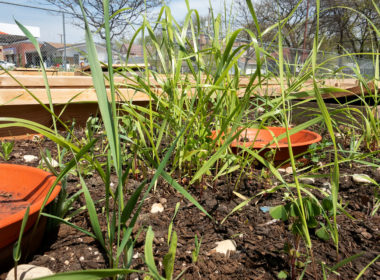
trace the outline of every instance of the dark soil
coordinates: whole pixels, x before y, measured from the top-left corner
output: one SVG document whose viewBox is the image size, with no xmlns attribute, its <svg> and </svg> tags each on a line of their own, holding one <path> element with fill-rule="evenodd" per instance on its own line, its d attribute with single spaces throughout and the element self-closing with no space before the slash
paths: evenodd
<svg viewBox="0 0 380 280">
<path fill-rule="evenodd" d="M 284 190 L 254 198 L 246 207 L 230 216 L 222 225 L 221 222 L 232 209 L 244 200 L 232 193 L 238 173 L 212 183 L 212 178 L 205 178 L 204 187 L 189 187 L 188 191 L 199 201 L 215 220 L 211 220 L 174 190 L 162 179 L 146 201 L 135 230 L 135 234 L 141 228 L 146 229 L 148 225 L 152 226 L 155 235 L 154 244 L 154 252 L 158 268 L 163 273 L 162 261 L 168 249 L 167 241 L 168 227 L 173 216 L 176 203 L 180 201 L 180 208 L 174 222 L 174 228 L 178 236 L 178 245 L 176 259 L 175 275 L 186 269 L 181 279 L 277 279 L 277 274 L 281 271 L 290 272 L 290 259 L 283 249 L 286 243 L 293 244 L 293 236 L 284 222 L 273 220 L 263 207 L 283 204 Z M 363 251 L 363 255 L 339 269 L 341 279 L 352 279 L 380 253 L 380 213 L 370 216 L 373 206 L 375 186 L 355 183 L 350 175 L 354 173 L 365 173 L 380 183 L 379 174 L 371 167 L 354 164 L 341 166 L 340 197 L 344 208 L 354 219 L 342 214 L 338 215 L 339 233 L 339 261 Z M 104 253 L 94 239 L 66 225 L 61 224 L 56 233 L 45 237 L 39 251 L 28 259 L 27 263 L 47 267 L 56 272 L 88 269 L 107 268 L 107 262 Z M 264 178 L 261 171 L 253 169 L 239 182 L 237 192 L 246 197 L 252 197 L 261 191 L 275 186 L 276 182 L 273 178 Z M 312 239 L 318 279 L 321 279 L 319 263 L 324 262 L 330 267 L 338 263 L 333 242 L 320 240 L 312 231 Z M 9 163 L 25 164 L 22 156 L 28 154 L 40 157 L 38 150 L 47 148 L 54 151 L 54 144 L 46 139 L 39 142 L 28 141 L 17 141 Z M 97 175 L 89 175 L 86 181 L 94 200 L 104 198 L 104 187 Z M 132 268 L 147 270 L 143 260 L 145 234 L 138 236 Z M 232 238 L 237 246 L 237 251 L 226 256 L 213 252 L 216 242 Z M 378 260 L 367 269 L 361 279 L 380 279 L 380 261 Z M 90 231 L 89 220 L 86 213 L 81 213 L 70 220 L 73 223 Z M 195 235 L 202 239 L 199 258 L 196 264 L 192 262 L 191 253 L 194 249 L 194 239 Z M 319 175 L 326 175 L 317 178 L 314 186 L 318 188 L 326 187 L 329 169 L 319 170 Z M 78 179 L 70 175 L 67 191 L 72 194 L 80 188 Z M 151 204 L 161 202 L 165 209 L 163 213 L 150 214 Z M 128 182 L 128 189 L 137 188 L 142 178 L 131 178 Z M 304 279 L 314 279 L 312 265 L 308 263 Z M 305 244 L 300 241 L 301 261 L 307 262 Z M 85 204 L 81 196 L 74 206 L 79 207 Z M 129 279 L 143 279 L 143 275 L 132 274 Z M 8 268 L 0 267 L 3 273 L 0 278 L 4 279 Z M 183 177 L 179 182 L 186 187 L 188 179 Z M 102 221 L 101 227 L 105 228 L 105 217 L 99 214 Z M 292 175 L 284 175 L 290 182 Z M 97 204 L 97 208 L 101 214 L 101 204 Z M 38 166 L 38 161 L 27 165 Z M 331 273 L 330 279 L 339 279 Z M 298 274 L 303 271 L 300 267 Z"/>
</svg>

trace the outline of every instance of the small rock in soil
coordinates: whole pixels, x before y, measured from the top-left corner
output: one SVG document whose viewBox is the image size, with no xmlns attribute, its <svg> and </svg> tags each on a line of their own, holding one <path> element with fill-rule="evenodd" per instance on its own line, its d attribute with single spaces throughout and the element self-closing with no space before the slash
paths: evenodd
<svg viewBox="0 0 380 280">
<path fill-rule="evenodd" d="M 152 214 L 159 213 L 163 212 L 164 211 L 164 207 L 163 206 L 161 203 L 154 203 L 151 208 L 151 212 Z"/>
<path fill-rule="evenodd" d="M 51 166 L 55 168 L 59 166 L 59 163 L 54 159 L 47 159 L 47 160 Z M 39 164 L 45 164 L 44 160 L 40 160 Z"/>
<path fill-rule="evenodd" d="M 372 235 L 366 231 L 362 231 L 364 232 L 361 232 L 361 234 L 364 238 L 369 239 L 373 238 L 372 237 Z"/>
<path fill-rule="evenodd" d="M 354 182 L 363 184 L 367 184 L 372 183 L 368 175 L 364 174 L 355 174 L 351 176 L 353 177 L 352 178 Z"/>
<path fill-rule="evenodd" d="M 331 186 L 330 182 L 325 182 L 324 181 L 323 186 L 321 190 L 325 192 L 330 195 L 331 193 Z"/>
<path fill-rule="evenodd" d="M 274 224 L 280 221 L 281 220 L 273 219 L 263 224 L 259 224 L 258 226 L 266 226 Z"/>
<path fill-rule="evenodd" d="M 379 167 L 375 169 L 373 173 L 374 175 L 377 180 L 380 180 L 380 167 Z"/>
<path fill-rule="evenodd" d="M 222 215 L 226 215 L 230 212 L 227 207 L 227 206 L 222 204 L 222 206 L 221 204 L 218 208 L 219 213 Z"/>
<path fill-rule="evenodd" d="M 299 181 L 305 184 L 311 185 L 315 183 L 315 179 L 311 177 L 303 177 L 299 178 Z"/>
<path fill-rule="evenodd" d="M 209 208 L 210 209 L 212 209 L 218 204 L 216 199 L 214 198 L 210 198 L 206 200 L 205 203 Z"/>
<path fill-rule="evenodd" d="M 329 190 L 331 190 L 331 183 L 329 182 L 324 182 L 323 185 L 323 187 Z"/>
<path fill-rule="evenodd" d="M 17 279 L 22 280 L 32 279 L 41 277 L 46 276 L 53 275 L 53 272 L 49 269 L 45 267 L 33 266 L 35 265 L 22 264 L 24 265 L 18 265 L 17 268 Z M 12 268 L 9 272 L 6 278 L 6 280 L 14 280 L 14 268 Z"/>
<path fill-rule="evenodd" d="M 235 241 L 231 240 L 225 240 L 217 242 L 214 243 L 218 246 L 211 251 L 214 252 L 220 253 L 226 255 L 229 253 L 227 252 L 232 252 L 236 251 L 236 245 Z"/>
<path fill-rule="evenodd" d="M 38 157 L 33 155 L 24 155 L 23 158 L 26 163 L 30 163 L 38 160 Z"/>
<path fill-rule="evenodd" d="M 287 167 L 285 170 L 286 173 L 288 174 L 292 174 L 293 172 L 293 171 L 292 167 Z"/>
<path fill-rule="evenodd" d="M 33 135 L 32 140 L 34 142 L 39 142 L 41 140 L 41 136 L 37 135 Z"/>
</svg>

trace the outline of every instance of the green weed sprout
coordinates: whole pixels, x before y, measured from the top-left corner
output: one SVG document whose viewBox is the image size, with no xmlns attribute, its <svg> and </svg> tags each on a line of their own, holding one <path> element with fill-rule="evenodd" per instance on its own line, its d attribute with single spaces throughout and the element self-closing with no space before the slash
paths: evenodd
<svg viewBox="0 0 380 280">
<path fill-rule="evenodd" d="M 14 145 L 14 141 L 2 141 L 1 144 L 1 148 L 0 157 L 1 157 L 6 161 L 8 161 L 13 150 Z"/>
</svg>

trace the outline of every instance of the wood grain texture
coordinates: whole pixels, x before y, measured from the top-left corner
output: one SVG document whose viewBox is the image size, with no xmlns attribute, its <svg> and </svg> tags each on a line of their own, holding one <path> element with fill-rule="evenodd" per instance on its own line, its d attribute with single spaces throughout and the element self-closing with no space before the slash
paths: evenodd
<svg viewBox="0 0 380 280">
<path fill-rule="evenodd" d="M 42 124 L 49 126 L 51 125 L 51 117 L 25 89 L 20 85 L 22 85 L 35 95 L 42 103 L 48 104 L 48 99 L 43 78 L 40 72 L 32 71 L 33 75 L 21 75 L 15 70 L 13 78 L 7 75 L 0 75 L 0 117 L 10 116 L 22 118 L 35 121 Z M 48 72 L 48 81 L 51 91 L 53 102 L 58 111 L 65 107 L 66 109 L 61 118 L 70 123 L 75 119 L 78 125 L 83 126 L 90 115 L 96 115 L 98 110 L 96 93 L 93 88 L 92 77 L 88 76 L 74 76 L 54 75 Z M 373 92 L 378 89 L 379 83 L 376 88 L 373 83 L 369 85 L 369 92 L 360 87 L 355 79 L 347 79 L 343 80 L 331 79 L 329 80 L 320 80 L 319 84 L 321 88 L 328 88 L 332 87 L 345 89 L 346 91 L 322 94 L 324 98 L 327 99 Z M 135 89 L 136 84 L 131 77 L 120 77 L 115 77 L 115 83 L 117 87 L 117 101 L 121 103 L 124 101 L 130 101 L 141 104 L 146 104 L 151 97 L 144 91 Z M 196 85 L 196 81 L 192 77 L 182 76 L 177 86 L 180 93 L 184 93 L 191 97 L 195 96 L 198 92 L 196 86 L 208 87 L 213 81 L 207 81 L 205 76 L 201 77 L 201 85 Z M 264 96 L 277 97 L 281 95 L 281 90 L 278 79 L 269 79 L 259 87 L 254 88 L 250 93 L 252 97 L 259 96 Z M 166 79 L 165 75 L 158 75 L 149 79 L 150 91 L 159 97 L 166 94 L 162 88 Z M 234 94 L 240 96 L 244 95 L 249 81 L 248 77 L 242 77 L 239 83 L 239 87 L 236 91 L 229 90 L 228 94 Z M 10 129 L 0 129 L 0 136 L 20 135 L 30 131 L 20 128 L 14 128 Z M 308 81 L 297 91 L 308 91 L 312 92 L 313 86 L 312 81 Z M 221 94 L 225 90 L 217 90 L 214 94 Z M 109 83 L 105 82 L 109 93 Z M 190 81 L 191 87 L 187 86 Z M 64 105 L 70 103 L 68 106 Z"/>
<path fill-rule="evenodd" d="M 7 75 L 0 75 L 0 104 L 13 105 L 19 105 L 38 104 L 21 85 L 28 89 L 39 99 L 46 104 L 48 103 L 43 77 L 39 76 L 22 75 L 18 75 L 13 78 Z M 84 76 L 48 76 L 48 80 L 54 104 L 63 104 L 69 102 L 96 102 L 96 95 L 92 87 L 92 78 Z M 149 97 L 146 93 L 133 89 L 136 84 L 131 78 L 115 77 L 115 83 L 120 94 L 120 101 L 125 100 L 148 101 Z M 339 97 L 360 93 L 360 87 L 357 87 L 355 79 L 345 80 L 332 80 L 323 80 L 322 87 L 337 87 L 350 90 L 352 92 L 339 92 L 332 94 Z M 281 92 L 278 80 L 270 79 L 252 91 L 252 95 L 269 96 L 279 96 Z M 158 75 L 155 79 L 151 78 L 150 82 L 151 90 L 159 95 L 163 93 L 161 86 L 166 78 L 162 75 Z M 183 76 L 183 78 L 177 86 L 182 91 L 181 87 L 188 85 L 183 79 L 188 79 L 189 82 L 193 84 L 192 88 L 187 90 L 189 96 L 196 94 L 195 83 L 193 79 Z M 245 89 L 249 82 L 248 78 L 242 78 L 240 82 L 240 87 L 237 94 L 242 95 L 245 93 Z M 308 82 L 298 91 L 303 91 L 312 90 L 312 83 Z M 204 84 L 200 86 L 208 87 L 208 83 L 203 79 Z M 331 94 L 325 94 L 324 98 L 332 98 Z M 110 86 L 106 80 L 106 87 Z M 217 91 L 217 94 L 223 91 Z"/>
</svg>

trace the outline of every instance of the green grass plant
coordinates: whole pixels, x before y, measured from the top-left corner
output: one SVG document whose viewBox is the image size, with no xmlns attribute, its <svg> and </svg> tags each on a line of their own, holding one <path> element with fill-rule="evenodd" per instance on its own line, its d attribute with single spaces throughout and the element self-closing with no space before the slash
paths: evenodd
<svg viewBox="0 0 380 280">
<path fill-rule="evenodd" d="M 364 104 L 365 112 L 347 108 L 330 111 L 323 98 L 323 93 L 340 91 L 335 88 L 321 88 L 328 66 L 340 57 L 319 59 L 318 55 L 321 44 L 319 25 L 319 0 L 316 3 L 316 28 L 313 40 L 313 49 L 299 69 L 284 57 L 282 29 L 290 16 L 264 30 L 260 28 L 254 7 L 250 0 L 246 0 L 256 31 L 243 28 L 233 31 L 229 29 L 228 20 L 223 27 L 222 16 L 211 13 L 211 35 L 206 45 L 200 45 L 200 19 L 198 11 L 190 9 L 190 2 L 186 0 L 188 12 L 183 23 L 176 22 L 168 6 L 162 5 L 156 21 L 150 23 L 144 15 L 141 25 L 132 37 L 126 60 L 127 65 L 133 43 L 141 39 L 144 51 L 145 72 L 137 73 L 127 67 L 117 73 L 126 79 L 126 84 L 115 84 L 111 50 L 109 0 L 103 0 L 105 37 L 108 59 L 108 74 L 103 74 L 90 28 L 80 0 L 84 21 L 86 43 L 94 88 L 97 96 L 104 133 L 99 133 L 98 119 L 89 119 L 83 139 L 77 139 L 71 128 L 62 122 L 54 110 L 44 67 L 40 65 L 45 79 L 49 107 L 37 100 L 53 117 L 53 129 L 27 120 L 0 117 L 0 128 L 16 126 L 28 128 L 44 135 L 58 145 L 59 168 L 48 167 L 58 177 L 50 191 L 61 181 L 63 191 L 53 214 L 43 213 L 41 208 L 40 214 L 71 226 L 97 240 L 107 256 L 109 270 L 89 271 L 55 275 L 56 279 L 98 279 L 102 277 L 118 277 L 135 271 L 130 269 L 136 238 L 132 233 L 143 204 L 160 177 L 213 220 L 205 210 L 180 183 L 184 177 L 191 186 L 206 188 L 205 178 L 213 177 L 213 182 L 236 173 L 239 180 L 248 173 L 254 162 L 260 163 L 265 170 L 261 173 L 278 181 L 278 185 L 257 193 L 236 206 L 220 223 L 248 206 L 252 199 L 272 192 L 285 191 L 287 204 L 273 207 L 270 214 L 275 218 L 292 221 L 291 231 L 294 235 L 294 247 L 287 251 L 292 260 L 291 277 L 295 279 L 295 266 L 300 257 L 299 245 L 302 239 L 306 247 L 306 265 L 311 264 L 315 278 L 337 272 L 338 268 L 356 258 L 356 255 L 340 261 L 338 215 L 347 214 L 339 202 L 340 165 L 355 162 L 375 166 L 380 163 L 372 159 L 378 156 L 380 125 L 374 110 L 379 103 L 377 83 L 379 79 L 379 54 L 377 49 L 372 52 L 375 68 L 375 90 L 369 95 L 375 103 L 368 103 L 363 93 L 369 91 L 368 82 L 356 66 L 354 72 L 363 90 L 357 99 Z M 270 159 L 260 154 L 266 147 L 258 151 L 241 145 L 239 153 L 233 154 L 229 146 L 248 126 L 263 129 L 272 125 L 282 125 L 287 131 L 268 144 L 285 139 L 289 142 L 289 163 L 292 169 L 292 181 L 286 181 Z M 310 166 L 300 169 L 296 161 L 290 140 L 291 135 L 318 124 L 326 131 L 330 139 L 305 153 L 319 163 L 319 152 L 329 144 L 330 162 L 318 167 Z M 153 228 L 143 228 L 139 233 L 146 232 L 144 260 L 147 266 L 146 277 L 156 279 L 173 279 L 181 276 L 173 274 L 178 237 L 173 225 L 179 207 L 178 203 L 168 230 L 168 252 L 163 259 L 165 278 L 157 268 L 153 253 Z M 336 249 L 336 265 L 331 267 L 314 258 L 311 228 L 317 228 L 316 235 L 325 240 L 331 239 Z M 104 201 L 104 214 L 99 213 L 86 182 L 85 177 L 96 172 L 103 181 Z M 238 60 L 243 57 L 248 49 L 254 49 L 257 63 L 257 70 L 248 77 L 248 85 L 242 88 Z M 328 175 L 331 185 L 331 195 L 313 186 L 302 183 L 300 179 L 323 169 L 329 170 Z M 293 125 L 292 112 L 294 108 L 315 100 L 318 106 L 311 119 L 298 125 Z M 91 226 L 89 231 L 72 223 L 66 215 L 71 211 L 87 210 Z M 118 101 L 121 87 L 146 95 L 149 99 L 146 106 L 127 100 Z M 65 192 L 66 177 L 71 172 L 79 177 L 81 189 L 69 198 Z M 342 133 L 341 124 L 351 132 L 347 136 L 351 149 L 347 152 L 336 137 L 336 133 Z M 130 177 L 145 177 L 132 194 L 126 188 Z M 274 79 L 280 85 L 280 96 L 270 97 L 268 83 Z M 277 33 L 268 47 L 262 40 L 263 36 L 274 29 Z M 85 207 L 74 210 L 71 205 L 82 194 L 85 199 Z M 201 242 L 196 235 L 192 261 L 197 262 Z M 25 27 L 18 23 L 21 29 L 35 45 L 40 56 L 39 46 Z M 57 130 L 57 123 L 63 124 L 68 134 L 65 138 Z M 250 40 L 237 46 L 238 39 L 241 34 L 247 35 Z M 377 213 L 380 204 L 377 192 L 372 215 Z M 345 122 L 335 116 L 346 111 L 349 121 Z M 101 228 L 100 215 L 106 217 L 106 229 Z M 111 177 L 114 173 L 117 179 L 115 186 L 111 188 Z M 320 191 L 323 198 L 320 202 L 313 193 Z M 308 91 L 299 90 L 312 81 Z M 380 35 L 379 28 L 372 24 L 372 29 Z M 342 57 L 354 57 L 354 54 L 346 53 Z M 358 114 L 364 122 L 354 119 Z M 300 102 L 299 97 L 311 97 Z M 368 149 L 363 153 L 362 142 Z M 380 10 L 373 0 L 374 9 Z M 101 163 L 99 157 L 107 158 Z M 300 0 L 292 12 L 301 4 Z M 103 147 L 96 151 L 96 145 Z M 233 189 L 237 191 L 238 181 Z M 50 162 L 47 154 L 45 162 Z"/>
<path fill-rule="evenodd" d="M 44 213 L 44 215 L 69 225 L 96 239 L 107 254 L 109 267 L 114 270 L 105 271 L 103 275 L 115 275 L 119 273 L 129 273 L 129 270 L 120 270 L 119 267 L 128 268 L 132 258 L 133 246 L 132 229 L 140 212 L 144 201 L 160 175 L 202 211 L 208 214 L 195 199 L 194 199 L 164 171 L 165 167 L 176 144 L 182 137 L 184 130 L 176 136 L 176 139 L 162 160 L 157 160 L 156 172 L 147 189 L 143 191 L 146 186 L 145 180 L 137 189 L 126 202 L 124 196 L 124 187 L 128 178 L 130 167 L 123 170 L 124 164 L 121 150 L 118 121 L 118 114 L 116 108 L 115 89 L 113 85 L 112 60 L 109 55 L 110 64 L 109 79 L 111 87 L 111 98 L 108 100 L 104 79 L 97 56 L 90 30 L 85 19 L 86 33 L 86 42 L 88 50 L 88 57 L 92 72 L 94 86 L 97 96 L 108 145 L 107 151 L 108 155 L 106 165 L 100 164 L 92 154 L 92 148 L 98 139 L 90 137 L 89 141 L 84 145 L 77 139 L 68 139 L 61 137 L 56 128 L 52 130 L 42 125 L 30 121 L 13 118 L 1 118 L 2 127 L 22 126 L 40 133 L 54 141 L 64 149 L 73 153 L 74 157 L 64 165 L 50 191 L 47 198 L 53 189 L 68 173 L 73 168 L 78 168 L 79 161 L 83 159 L 93 166 L 105 183 L 105 212 L 107 223 L 107 229 L 104 235 L 101 229 L 98 216 L 94 202 L 81 173 L 79 175 L 82 188 L 81 190 L 85 198 L 87 211 L 90 219 L 91 227 L 91 232 L 80 228 L 59 216 Z M 110 56 L 112 52 L 110 45 L 108 17 L 108 1 L 104 1 L 105 15 L 105 24 L 108 52 Z M 111 168 L 115 172 L 118 178 L 115 191 L 111 189 L 110 184 Z M 102 272 L 97 273 L 88 273 L 88 277 L 96 279 Z M 21 28 L 27 36 L 31 37 L 30 33 L 20 24 Z M 65 279 L 73 279 L 74 274 L 69 274 Z M 84 277 L 85 273 L 78 273 L 77 277 Z M 42 72 L 46 78 L 46 71 L 42 67 Z M 52 109 L 47 108 L 56 118 Z M 88 136 L 93 136 L 90 130 Z M 139 196 L 144 193 L 142 200 Z M 115 244 L 117 249 L 113 250 Z"/>
<path fill-rule="evenodd" d="M 22 240 L 24 232 L 29 216 L 30 206 L 28 206 L 23 217 L 21 225 L 18 239 L 14 245 L 13 250 L 13 254 L 12 254 L 14 262 L 14 279 L 18 279 L 17 274 L 17 270 L 18 262 L 20 261 L 22 252 L 21 251 Z"/>
</svg>

